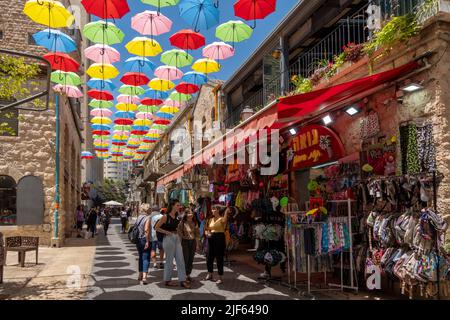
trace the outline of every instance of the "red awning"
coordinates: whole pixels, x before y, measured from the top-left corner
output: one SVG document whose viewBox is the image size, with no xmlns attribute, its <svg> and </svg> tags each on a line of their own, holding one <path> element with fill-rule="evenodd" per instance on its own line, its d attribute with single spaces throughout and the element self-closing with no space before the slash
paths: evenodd
<svg viewBox="0 0 450 320">
<path fill-rule="evenodd" d="M 166 184 L 183 176 L 184 174 L 184 167 L 185 166 L 181 165 L 173 171 L 164 176 L 157 180 L 157 184 L 158 186 L 162 185 L 166 185 Z"/>
<path fill-rule="evenodd" d="M 414 61 L 400 67 L 366 77 L 341 84 L 307 93 L 284 98 L 281 98 L 277 106 L 278 116 L 278 120 L 282 122 L 290 121 L 294 120 L 298 121 L 303 117 L 317 111 L 322 111 L 356 95 L 396 79 L 407 74 L 419 66 L 418 62 Z"/>
</svg>

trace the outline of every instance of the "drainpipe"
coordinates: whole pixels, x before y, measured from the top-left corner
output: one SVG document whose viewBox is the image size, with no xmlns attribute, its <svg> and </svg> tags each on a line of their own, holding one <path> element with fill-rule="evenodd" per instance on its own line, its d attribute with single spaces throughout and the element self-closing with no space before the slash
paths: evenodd
<svg viewBox="0 0 450 320">
<path fill-rule="evenodd" d="M 55 208 L 54 215 L 54 223 L 53 227 L 54 233 L 52 240 L 52 247 L 59 247 L 59 207 L 60 201 L 59 186 L 59 182 L 60 176 L 59 178 L 60 168 L 60 125 L 59 102 L 59 98 L 60 100 L 59 94 L 55 94 L 55 111 L 56 133 L 56 141 L 55 174 L 55 192 L 54 203 L 55 201 L 54 208 Z"/>
</svg>

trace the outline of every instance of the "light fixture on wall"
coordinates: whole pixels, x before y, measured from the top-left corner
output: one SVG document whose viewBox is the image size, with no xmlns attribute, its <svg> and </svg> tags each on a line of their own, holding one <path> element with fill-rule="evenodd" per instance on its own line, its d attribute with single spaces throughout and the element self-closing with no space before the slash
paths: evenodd
<svg viewBox="0 0 450 320">
<path fill-rule="evenodd" d="M 410 83 L 401 88 L 402 91 L 409 92 L 407 93 L 414 92 L 420 90 L 424 88 L 423 86 L 417 83 Z"/>
<path fill-rule="evenodd" d="M 356 105 L 352 105 L 352 106 L 347 107 L 345 111 L 348 115 L 353 116 L 360 112 L 361 111 L 359 107 Z"/>
<path fill-rule="evenodd" d="M 325 125 L 327 125 L 333 122 L 333 120 L 330 115 L 327 115 L 323 117 L 322 120 L 323 121 Z"/>
<path fill-rule="evenodd" d="M 289 129 L 290 134 L 293 136 L 297 134 L 297 132 L 295 128 L 290 128 L 292 129 Z"/>
<path fill-rule="evenodd" d="M 273 54 L 271 54 L 274 59 L 279 60 L 281 56 L 282 52 L 281 50 L 277 48 L 278 49 L 276 49 L 271 53 Z"/>
</svg>

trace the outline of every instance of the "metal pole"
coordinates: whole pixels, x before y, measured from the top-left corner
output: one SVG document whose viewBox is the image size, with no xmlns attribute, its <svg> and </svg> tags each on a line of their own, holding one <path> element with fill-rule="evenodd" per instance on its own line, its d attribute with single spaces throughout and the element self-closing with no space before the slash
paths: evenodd
<svg viewBox="0 0 450 320">
<path fill-rule="evenodd" d="M 54 219 L 54 235 L 53 240 L 58 243 L 59 239 L 59 208 L 60 198 L 59 189 L 60 157 L 60 125 L 59 102 L 59 98 L 60 100 L 59 94 L 56 94 L 55 99 L 55 110 L 56 132 L 56 140 L 55 175 L 55 195 L 54 200 L 55 204 Z"/>
</svg>

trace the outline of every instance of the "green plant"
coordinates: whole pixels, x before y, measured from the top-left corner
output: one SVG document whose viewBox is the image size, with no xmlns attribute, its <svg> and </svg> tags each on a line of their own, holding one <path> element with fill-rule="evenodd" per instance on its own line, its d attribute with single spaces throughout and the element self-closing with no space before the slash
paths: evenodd
<svg viewBox="0 0 450 320">
<path fill-rule="evenodd" d="M 420 27 L 418 23 L 415 15 L 411 14 L 406 15 L 392 18 L 381 30 L 375 33 L 370 42 L 367 43 L 364 49 L 364 53 L 365 53 L 371 58 L 378 49 L 383 48 L 383 52 L 388 52 L 392 50 L 395 44 L 400 43 L 406 43 L 413 37 L 418 34 Z"/>
<path fill-rule="evenodd" d="M 345 57 L 345 61 L 348 62 L 355 62 L 359 60 L 363 55 L 364 44 L 361 44 L 349 43 L 343 47 L 343 53 Z"/>
<path fill-rule="evenodd" d="M 439 0 L 424 0 L 424 2 L 417 8 L 416 15 L 417 21 L 420 23 L 424 22 L 427 19 L 435 14 L 439 9 Z"/>
<path fill-rule="evenodd" d="M 313 87 L 312 81 L 310 79 L 301 77 L 297 75 L 294 75 L 291 79 L 292 84 L 295 86 L 295 92 L 298 93 L 306 93 L 312 91 Z"/>
</svg>

